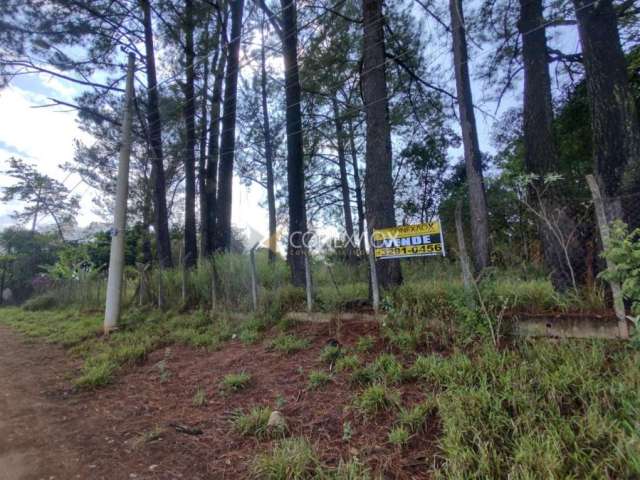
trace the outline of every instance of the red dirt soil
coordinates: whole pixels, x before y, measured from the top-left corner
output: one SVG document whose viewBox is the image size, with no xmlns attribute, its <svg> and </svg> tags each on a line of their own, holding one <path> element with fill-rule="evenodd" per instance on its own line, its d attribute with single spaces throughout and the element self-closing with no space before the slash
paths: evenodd
<svg viewBox="0 0 640 480">
<path fill-rule="evenodd" d="M 318 390 L 309 390 L 307 386 L 309 370 L 326 368 L 317 357 L 329 338 L 337 337 L 342 346 L 352 346 L 360 335 L 371 334 L 378 338 L 377 325 L 369 323 L 350 323 L 337 334 L 330 325 L 300 325 L 292 333 L 312 340 L 311 348 L 288 356 L 265 348 L 265 342 L 248 346 L 236 341 L 229 342 L 219 351 L 212 352 L 179 346 L 174 346 L 154 352 L 141 364 L 133 366 L 119 376 L 113 385 L 91 392 L 75 392 L 70 389 L 70 379 L 78 366 L 56 346 L 28 342 L 5 327 L 0 328 L 0 480 L 59 479 L 241 479 L 249 477 L 249 467 L 256 454 L 267 451 L 274 442 L 237 435 L 230 429 L 230 414 L 239 409 L 246 411 L 257 404 L 279 409 L 287 419 L 290 435 L 310 438 L 325 465 L 334 466 L 342 459 L 358 458 L 386 479 L 425 479 L 437 460 L 438 420 L 431 417 L 424 433 L 413 436 L 408 447 L 401 450 L 388 444 L 387 435 L 394 419 L 392 413 L 364 419 L 348 408 L 356 391 L 345 374 L 338 374 L 330 384 Z M 219 383 L 226 374 L 245 371 L 253 376 L 250 388 L 237 393 L 223 393 Z M 426 395 L 415 383 L 399 387 L 405 407 L 421 401 Z M 202 429 L 202 435 L 190 435 L 176 431 L 172 423 Z M 193 405 L 193 397 L 198 388 L 206 390 L 207 404 L 199 407 Z M 342 440 L 344 421 L 350 422 L 353 434 L 349 441 Z M 363 357 L 369 362 L 384 346 L 379 340 L 375 352 Z M 157 363 L 163 360 L 168 378 L 162 379 Z M 151 441 L 140 441 L 151 432 L 157 433 Z"/>
</svg>

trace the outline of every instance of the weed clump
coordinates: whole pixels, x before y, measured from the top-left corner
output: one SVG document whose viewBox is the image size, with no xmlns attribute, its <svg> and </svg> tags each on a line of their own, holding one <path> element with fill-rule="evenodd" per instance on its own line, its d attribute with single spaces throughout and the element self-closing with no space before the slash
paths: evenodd
<svg viewBox="0 0 640 480">
<path fill-rule="evenodd" d="M 264 480 L 300 480 L 314 478 L 316 471 L 320 465 L 318 457 L 309 441 L 303 438 L 296 437 L 284 439 L 277 443 L 275 447 L 269 452 L 258 456 L 255 460 L 252 466 L 252 471 L 254 478 Z"/>
<path fill-rule="evenodd" d="M 326 345 L 322 350 L 320 354 L 320 360 L 325 363 L 330 364 L 334 364 L 343 354 L 341 347 L 338 345 Z"/>
<path fill-rule="evenodd" d="M 271 411 L 268 407 L 253 407 L 247 414 L 240 411 L 233 414 L 231 421 L 233 430 L 237 433 L 244 436 L 253 436 L 259 438 L 263 438 L 267 436 L 268 431 L 267 427 Z"/>
<path fill-rule="evenodd" d="M 365 415 L 371 415 L 379 412 L 397 408 L 400 406 L 400 395 L 398 391 L 382 383 L 377 383 L 368 387 L 357 396 L 354 400 L 354 405 L 356 409 Z"/>
<path fill-rule="evenodd" d="M 335 363 L 335 371 L 340 372 L 348 370 L 355 370 L 359 368 L 361 364 L 360 358 L 354 354 L 346 355 L 338 359 Z"/>
<path fill-rule="evenodd" d="M 405 446 L 408 442 L 410 437 L 410 433 L 408 429 L 401 425 L 400 426 L 396 426 L 391 429 L 388 434 L 388 439 L 389 443 L 395 446 L 400 447 Z"/>
<path fill-rule="evenodd" d="M 318 389 L 328 384 L 331 380 L 331 375 L 326 372 L 318 370 L 310 371 L 309 378 L 309 389 Z"/>
<path fill-rule="evenodd" d="M 224 391 L 229 392 L 237 392 L 244 389 L 248 388 L 250 384 L 252 379 L 251 375 L 245 372 L 241 372 L 239 373 L 233 373 L 225 375 L 225 376 L 221 382 L 221 386 Z"/>
</svg>

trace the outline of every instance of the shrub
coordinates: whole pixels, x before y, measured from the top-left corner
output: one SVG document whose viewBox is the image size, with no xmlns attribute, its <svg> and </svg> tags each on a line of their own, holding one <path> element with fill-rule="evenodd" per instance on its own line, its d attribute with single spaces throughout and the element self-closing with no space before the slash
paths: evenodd
<svg viewBox="0 0 640 480">
<path fill-rule="evenodd" d="M 34 311 L 51 310 L 56 308 L 60 306 L 59 297 L 52 293 L 46 293 L 33 297 L 26 301 L 22 306 L 23 309 L 29 311 Z"/>
<path fill-rule="evenodd" d="M 606 279 L 616 281 L 620 283 L 624 297 L 631 302 L 632 310 L 632 314 L 637 315 L 640 319 L 640 227 L 629 233 L 627 225 L 619 221 L 612 223 L 611 234 L 611 238 L 608 246 L 603 255 L 609 260 L 615 263 L 615 270 L 609 269 L 601 274 Z"/>
</svg>

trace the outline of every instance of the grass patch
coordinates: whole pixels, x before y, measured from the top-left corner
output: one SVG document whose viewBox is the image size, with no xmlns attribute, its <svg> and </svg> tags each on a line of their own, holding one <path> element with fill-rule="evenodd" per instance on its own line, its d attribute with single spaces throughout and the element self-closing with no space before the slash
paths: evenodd
<svg viewBox="0 0 640 480">
<path fill-rule="evenodd" d="M 225 376 L 221 382 L 221 386 L 224 391 L 229 392 L 237 392 L 241 390 L 246 389 L 250 384 L 252 379 L 251 375 L 245 372 L 241 372 L 239 373 L 233 373 L 225 375 Z"/>
<path fill-rule="evenodd" d="M 373 348 L 375 344 L 375 339 L 370 335 L 369 335 L 359 337 L 356 343 L 355 347 L 357 351 L 361 353 L 365 353 L 370 352 Z"/>
<path fill-rule="evenodd" d="M 267 407 L 254 407 L 248 413 L 236 412 L 231 419 L 233 430 L 237 433 L 244 436 L 253 436 L 259 438 L 263 438 L 267 436 L 268 431 L 267 426 L 271 412 L 271 410 Z"/>
<path fill-rule="evenodd" d="M 371 363 L 363 367 L 354 370 L 352 374 L 352 380 L 356 383 L 365 385 L 377 382 L 396 384 L 401 382 L 405 377 L 405 371 L 402 365 L 393 354 L 381 354 Z"/>
<path fill-rule="evenodd" d="M 308 385 L 310 389 L 318 389 L 328 384 L 331 380 L 331 375 L 326 372 L 318 370 L 314 370 L 309 373 Z"/>
<path fill-rule="evenodd" d="M 254 461 L 252 468 L 252 473 L 254 478 L 264 480 L 299 480 L 315 478 L 319 463 L 318 457 L 309 441 L 303 438 L 288 438 L 280 441 L 275 446 L 270 452 L 259 455 Z"/>
<path fill-rule="evenodd" d="M 320 354 L 320 360 L 327 364 L 334 364 L 343 354 L 341 347 L 338 345 L 326 345 L 322 350 Z"/>
<path fill-rule="evenodd" d="M 118 364 L 108 358 L 102 357 L 93 357 L 88 359 L 82 367 L 80 376 L 73 382 L 77 387 L 84 388 L 95 388 L 105 386 L 112 382 L 114 374 L 118 368 Z"/>
<path fill-rule="evenodd" d="M 436 407 L 432 402 L 422 402 L 410 408 L 401 408 L 398 413 L 397 418 L 397 424 L 402 427 L 408 429 L 412 434 L 422 430 L 427 422 L 427 418 L 435 411 Z"/>
<path fill-rule="evenodd" d="M 558 344 L 538 341 L 518 343 L 512 349 L 497 351 L 489 346 L 482 347 L 472 357 L 460 351 L 445 359 L 433 356 L 422 358 L 414 368 L 426 382 L 433 382 L 440 393 L 435 397 L 443 431 L 440 443 L 445 460 L 439 475 L 443 478 L 634 478 L 640 476 L 640 433 L 637 428 L 640 401 L 637 394 L 640 384 L 640 374 L 637 368 L 640 355 L 615 343 L 593 342 L 565 342 Z"/>
<path fill-rule="evenodd" d="M 346 355 L 338 359 L 335 363 L 335 371 L 340 372 L 350 370 L 352 371 L 358 369 L 361 365 L 361 361 L 359 357 L 354 354 L 349 354 L 351 355 Z"/>
<path fill-rule="evenodd" d="M 192 405 L 196 407 L 201 407 L 206 405 L 207 403 L 206 391 L 202 388 L 198 387 L 192 399 Z"/>
<path fill-rule="evenodd" d="M 359 394 L 354 400 L 354 407 L 364 415 L 372 415 L 384 411 L 400 407 L 400 395 L 398 391 L 382 383 L 377 383 L 368 387 Z"/>
<path fill-rule="evenodd" d="M 286 334 L 284 335 L 280 335 L 271 341 L 270 347 L 274 350 L 287 354 L 291 354 L 304 349 L 308 348 L 310 345 L 310 341 L 307 339 L 300 338 L 290 334 Z"/>
<path fill-rule="evenodd" d="M 393 445 L 398 447 L 402 447 L 408 444 L 410 437 L 410 432 L 405 426 L 400 425 L 394 427 L 389 431 L 388 438 L 389 443 Z"/>
</svg>

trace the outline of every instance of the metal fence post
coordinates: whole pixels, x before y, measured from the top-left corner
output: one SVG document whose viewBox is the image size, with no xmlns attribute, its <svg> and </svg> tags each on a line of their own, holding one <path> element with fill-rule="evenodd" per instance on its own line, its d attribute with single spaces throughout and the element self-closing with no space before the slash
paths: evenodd
<svg viewBox="0 0 640 480">
<path fill-rule="evenodd" d="M 258 306 L 258 295 L 257 276 L 257 272 L 255 256 L 255 250 L 260 245 L 258 241 L 250 250 L 251 276 L 251 289 L 253 306 L 253 310 L 257 312 Z"/>
<path fill-rule="evenodd" d="M 311 274 L 309 256 L 307 248 L 303 249 L 304 254 L 305 270 L 305 284 L 306 288 L 307 308 L 308 312 L 311 313 L 313 309 L 313 302 L 312 279 Z"/>
<path fill-rule="evenodd" d="M 369 246 L 368 258 L 369 262 L 370 279 L 372 292 L 372 301 L 375 315 L 379 312 L 380 300 L 379 284 L 377 275 L 375 255 L 375 248 L 373 242 L 373 226 L 368 225 L 366 230 L 369 234 L 368 242 Z"/>
</svg>

